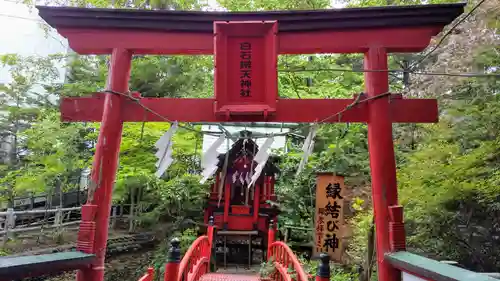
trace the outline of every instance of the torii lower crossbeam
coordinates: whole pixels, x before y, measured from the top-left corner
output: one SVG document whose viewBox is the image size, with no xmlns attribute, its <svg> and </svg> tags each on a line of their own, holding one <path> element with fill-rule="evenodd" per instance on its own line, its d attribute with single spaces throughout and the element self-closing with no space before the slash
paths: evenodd
<svg viewBox="0 0 500 281">
<path fill-rule="evenodd" d="M 122 109 L 121 120 L 125 122 L 162 122 L 167 120 L 182 122 L 223 122 L 227 121 L 256 122 L 286 122 L 305 123 L 322 122 L 326 123 L 347 122 L 358 122 L 365 123 L 369 122 L 368 105 L 372 100 L 363 100 L 367 97 L 348 99 L 278 99 L 276 112 L 267 116 L 262 115 L 232 115 L 214 114 L 215 99 L 163 98 L 140 98 L 136 95 L 130 97 L 120 96 Z M 391 94 L 389 100 L 389 113 L 392 123 L 430 123 L 437 122 L 438 116 L 438 108 L 436 99 L 404 99 L 398 94 Z M 62 120 L 68 122 L 98 122 L 102 121 L 104 106 L 104 94 L 119 95 L 110 93 L 97 93 L 91 97 L 69 98 L 63 98 L 61 105 Z M 331 117 L 356 102 L 357 103 L 338 116 Z M 145 106 L 158 114 L 154 114 L 145 110 Z M 249 108 L 242 107 L 241 112 Z"/>
</svg>

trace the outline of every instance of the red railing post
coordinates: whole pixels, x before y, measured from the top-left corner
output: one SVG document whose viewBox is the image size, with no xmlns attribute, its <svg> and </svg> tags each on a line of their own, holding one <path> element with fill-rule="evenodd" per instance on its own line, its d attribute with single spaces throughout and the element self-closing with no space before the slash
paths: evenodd
<svg viewBox="0 0 500 281">
<path fill-rule="evenodd" d="M 405 229 L 403 219 L 403 207 L 399 205 L 394 206 L 390 206 L 389 209 L 390 222 L 389 223 L 389 238 L 390 248 L 391 252 L 404 251 L 406 250 L 406 241 Z"/>
<path fill-rule="evenodd" d="M 150 267 L 147 269 L 147 273 L 140 278 L 139 281 L 154 281 L 154 268 Z"/>
<path fill-rule="evenodd" d="M 77 239 L 77 250 L 87 253 L 93 253 L 95 234 L 96 227 L 95 218 L 97 211 L 97 205 L 87 203 L 81 207 L 81 219 L 80 226 Z M 80 272 L 76 274 L 81 274 Z"/>
<path fill-rule="evenodd" d="M 269 225 L 268 235 L 267 248 L 267 257 L 268 261 L 269 259 L 272 255 L 272 251 L 271 246 L 275 241 L 275 235 L 274 220 L 271 219 Z"/>
<path fill-rule="evenodd" d="M 320 263 L 318 266 L 316 276 L 316 281 L 329 281 L 330 279 L 330 267 L 329 262 L 330 264 L 330 258 L 328 254 L 322 253 L 320 255 Z"/>
<path fill-rule="evenodd" d="M 207 232 L 208 242 L 207 257 L 209 262 L 207 267 L 208 271 L 210 271 L 212 258 L 213 240 L 214 234 L 214 227 L 215 229 L 214 222 L 214 217 L 212 216 L 210 216 L 208 221 L 208 225 Z"/>
<path fill-rule="evenodd" d="M 154 279 L 154 268 L 150 267 L 149 267 L 147 271 L 149 277 L 149 281 L 153 281 Z"/>
<path fill-rule="evenodd" d="M 178 276 L 179 267 L 180 259 L 180 240 L 177 238 L 173 238 L 171 241 L 171 245 L 168 252 L 167 262 L 165 266 L 164 281 L 176 281 Z"/>
<path fill-rule="evenodd" d="M 213 246 L 214 225 L 214 217 L 212 216 L 210 216 L 208 220 L 208 224 L 207 233 L 209 245 L 208 256 L 210 259 L 211 251 L 211 250 Z"/>
</svg>

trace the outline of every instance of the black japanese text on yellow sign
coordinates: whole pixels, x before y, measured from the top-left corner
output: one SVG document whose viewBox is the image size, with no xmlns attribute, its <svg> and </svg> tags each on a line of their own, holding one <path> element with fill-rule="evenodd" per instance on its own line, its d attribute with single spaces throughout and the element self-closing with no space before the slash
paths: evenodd
<svg viewBox="0 0 500 281">
<path fill-rule="evenodd" d="M 331 260 L 341 262 L 343 250 L 342 239 L 342 233 L 344 222 L 343 202 L 344 198 L 344 177 L 336 175 L 333 173 L 317 173 L 316 196 L 316 205 L 314 245 L 313 250 L 314 254 L 325 253 L 330 255 Z"/>
</svg>

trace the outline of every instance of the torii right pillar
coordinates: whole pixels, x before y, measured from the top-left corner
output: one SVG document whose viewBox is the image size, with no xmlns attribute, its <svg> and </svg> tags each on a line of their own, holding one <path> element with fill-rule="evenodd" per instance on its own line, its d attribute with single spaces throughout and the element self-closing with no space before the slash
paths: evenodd
<svg viewBox="0 0 500 281">
<path fill-rule="evenodd" d="M 389 91 L 388 72 L 380 71 L 387 69 L 387 52 L 384 48 L 378 47 L 372 47 L 366 52 L 364 57 L 365 75 L 365 90 L 369 98 L 374 98 L 380 95 L 384 95 L 370 101 L 368 124 L 368 140 L 372 186 L 372 197 L 376 229 L 376 249 L 378 264 L 378 280 L 385 281 L 397 281 L 401 280 L 401 276 L 398 270 L 391 266 L 385 258 L 385 254 L 390 252 L 389 229 L 389 207 L 398 204 L 396 170 L 394 148 L 392 133 L 392 125 L 390 113 L 390 95 L 385 94 Z"/>
</svg>

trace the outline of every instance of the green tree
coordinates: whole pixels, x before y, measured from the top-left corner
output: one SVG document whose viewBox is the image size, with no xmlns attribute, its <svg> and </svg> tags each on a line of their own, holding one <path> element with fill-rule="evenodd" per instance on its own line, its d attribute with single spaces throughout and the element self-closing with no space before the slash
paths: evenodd
<svg viewBox="0 0 500 281">
<path fill-rule="evenodd" d="M 88 138 L 90 132 L 86 125 L 80 123 L 68 124 L 61 123 L 59 114 L 56 110 L 50 109 L 40 111 L 40 117 L 30 128 L 25 130 L 22 135 L 26 142 L 26 155 L 24 159 L 24 164 L 19 170 L 17 175 L 15 189 L 17 193 L 30 192 L 36 193 L 41 192 L 48 192 L 49 194 L 55 191 L 62 192 L 66 190 L 78 188 L 81 171 L 88 166 L 89 160 L 91 156 L 90 145 Z"/>
<path fill-rule="evenodd" d="M 1 156 L 2 164 L 0 170 L 2 174 L 1 186 L 10 203 L 15 193 L 15 181 L 19 174 L 19 169 L 23 168 L 23 159 L 26 154 L 26 145 L 27 139 L 22 137 L 22 133 L 40 116 L 41 112 L 44 108 L 50 108 L 55 106 L 55 101 L 54 97 L 50 91 L 50 82 L 54 82 L 60 76 L 55 65 L 62 60 L 61 56 L 53 56 L 42 58 L 34 56 L 30 57 L 22 57 L 14 54 L 0 55 L 0 62 L 3 67 L 8 67 L 11 81 L 0 86 L 0 130 L 0 139 L 5 150 L 5 154 Z"/>
</svg>

